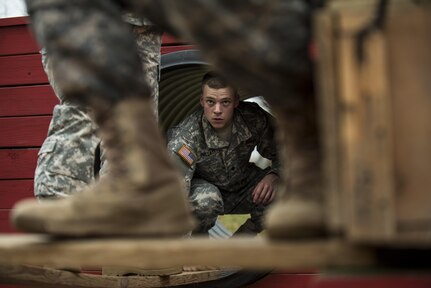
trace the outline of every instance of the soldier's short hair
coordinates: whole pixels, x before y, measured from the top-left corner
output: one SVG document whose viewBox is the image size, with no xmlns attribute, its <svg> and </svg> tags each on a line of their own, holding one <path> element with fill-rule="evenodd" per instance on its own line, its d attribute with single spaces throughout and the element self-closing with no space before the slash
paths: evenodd
<svg viewBox="0 0 431 288">
<path fill-rule="evenodd" d="M 203 76 L 202 81 L 202 90 L 205 85 L 213 89 L 219 89 L 223 88 L 230 87 L 234 90 L 234 95 L 238 97 L 237 91 L 235 87 L 227 81 L 225 77 L 218 73 L 213 71 L 209 71 Z"/>
</svg>

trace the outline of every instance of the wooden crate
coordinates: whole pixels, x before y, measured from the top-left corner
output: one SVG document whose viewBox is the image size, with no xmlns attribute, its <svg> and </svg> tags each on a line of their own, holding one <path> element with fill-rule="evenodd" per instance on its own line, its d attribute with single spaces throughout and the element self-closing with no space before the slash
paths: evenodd
<svg viewBox="0 0 431 288">
<path fill-rule="evenodd" d="M 431 5 L 419 5 L 409 1 L 395 1 L 390 7 L 384 30 L 371 33 L 364 43 L 364 59 L 361 64 L 357 56 L 357 32 L 369 22 L 373 14 L 374 5 L 360 4 L 355 0 L 350 7 L 346 1 L 342 6 L 331 5 L 315 16 L 316 37 L 319 49 L 318 74 L 320 115 L 323 133 L 325 189 L 328 201 L 328 226 L 332 231 L 343 232 L 353 241 L 383 243 L 397 243 L 409 241 L 414 244 L 431 241 L 431 52 Z"/>
</svg>

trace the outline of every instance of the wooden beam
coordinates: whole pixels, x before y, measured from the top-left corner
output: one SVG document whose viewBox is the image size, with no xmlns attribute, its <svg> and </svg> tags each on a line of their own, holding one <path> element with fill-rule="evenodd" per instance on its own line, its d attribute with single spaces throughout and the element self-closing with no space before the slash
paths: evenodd
<svg viewBox="0 0 431 288">
<path fill-rule="evenodd" d="M 59 101 L 50 85 L 33 85 L 31 86 L 24 86 L 6 87 L 0 88 L 0 116 L 23 116 L 46 115 L 51 115 L 54 107 Z"/>
<path fill-rule="evenodd" d="M 181 239 L 98 238 L 80 239 L 53 239 L 46 236 L 36 235 L 2 235 L 0 239 L 0 264 L 9 265 L 29 264 L 40 266 L 44 265 L 58 267 L 82 266 L 87 267 L 114 266 L 133 266 L 145 268 L 152 268 L 185 265 L 228 266 L 236 266 L 254 269 L 272 269 L 276 268 L 289 269 L 312 269 L 337 266 L 354 266 L 371 265 L 374 261 L 374 256 L 370 250 L 334 240 L 283 242 L 272 242 L 264 238 L 236 238 L 225 240 L 203 238 Z"/>
<path fill-rule="evenodd" d="M 165 276 L 120 276 L 122 277 L 113 276 L 95 275 L 84 273 L 78 273 L 42 267 L 23 265 L 14 266 L 4 265 L 0 265 L 0 283 L 26 285 L 31 285 L 31 287 L 71 287 L 76 288 L 93 287 L 97 288 L 124 287 L 130 288 L 139 287 L 169 287 L 215 280 L 233 273 L 228 270 L 215 270 L 191 272 L 184 272 L 180 274 Z"/>
<path fill-rule="evenodd" d="M 50 116 L 28 116 L 24 117 L 0 117 L 0 135 L 3 135 L 0 139 L 0 147 L 40 147 L 47 136 L 48 132 L 48 128 L 52 117 Z"/>
<path fill-rule="evenodd" d="M 43 68 L 41 61 L 41 56 L 38 52 L 38 54 L 23 55 L 15 56 L 4 56 L 0 57 L 0 67 L 3 67 L 0 71 L 0 86 L 14 86 L 18 85 L 41 84 L 45 84 L 49 82 Z"/>
</svg>

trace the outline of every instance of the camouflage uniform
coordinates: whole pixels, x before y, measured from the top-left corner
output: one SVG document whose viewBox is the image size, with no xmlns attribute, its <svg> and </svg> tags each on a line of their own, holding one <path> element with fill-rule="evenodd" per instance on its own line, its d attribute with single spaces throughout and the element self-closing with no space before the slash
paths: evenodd
<svg viewBox="0 0 431 288">
<path fill-rule="evenodd" d="M 253 203 L 251 194 L 257 183 L 261 181 L 264 176 L 270 173 L 279 173 L 279 164 L 276 153 L 276 148 L 272 123 L 272 117 L 255 103 L 240 102 L 239 106 L 235 110 L 230 143 L 219 138 L 212 127 L 203 115 L 203 109 L 197 111 L 169 131 L 168 140 L 168 149 L 175 161 L 184 173 L 186 189 L 196 217 L 201 222 L 197 232 L 207 232 L 214 224 L 219 214 L 239 214 L 250 213 L 252 221 L 258 231 L 262 230 L 262 216 L 266 205 Z M 249 162 L 250 156 L 256 146 L 259 153 L 272 161 L 272 167 L 262 170 L 253 163 Z"/>
<path fill-rule="evenodd" d="M 48 135 L 41 147 L 38 158 L 34 181 L 34 192 L 36 197 L 40 199 L 63 197 L 80 190 L 93 181 L 99 172 L 97 163 L 101 163 L 100 175 L 106 174 L 109 166 L 105 159 L 103 146 L 100 139 L 97 135 L 97 126 L 89 116 L 91 112 L 87 107 L 81 106 L 66 100 L 62 92 L 58 87 L 57 82 L 50 66 L 50 61 L 45 49 L 41 49 L 42 63 L 51 85 L 56 95 L 60 99 L 60 104 L 54 107 L 52 119 L 48 131 Z M 125 13 L 122 18 L 127 22 L 132 25 L 140 58 L 143 65 L 146 69 L 145 78 L 151 88 L 154 101 L 154 112 L 157 117 L 158 89 L 161 37 L 162 31 L 147 20 Z M 99 146 L 102 153 L 95 153 Z"/>
</svg>

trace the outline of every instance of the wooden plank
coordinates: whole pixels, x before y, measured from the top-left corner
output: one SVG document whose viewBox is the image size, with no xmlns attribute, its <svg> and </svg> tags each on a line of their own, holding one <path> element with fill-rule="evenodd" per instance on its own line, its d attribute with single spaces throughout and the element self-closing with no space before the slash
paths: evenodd
<svg viewBox="0 0 431 288">
<path fill-rule="evenodd" d="M 127 276 L 121 277 L 111 276 L 95 275 L 84 273 L 75 273 L 62 270 L 51 269 L 46 267 L 41 267 L 25 265 L 13 266 L 5 265 L 0 267 L 0 283 L 18 284 L 22 284 L 34 286 L 51 287 L 75 287 L 73 288 L 90 287 L 98 288 L 122 287 L 132 288 L 145 287 L 169 287 L 181 285 L 189 285 L 206 281 L 212 281 L 229 274 L 229 271 L 219 270 L 214 270 L 191 272 L 184 272 L 180 274 L 165 276 Z"/>
<path fill-rule="evenodd" d="M 359 132 L 357 128 L 358 122 L 359 92 L 358 78 L 354 51 L 355 45 L 351 32 L 356 31 L 358 27 L 367 21 L 363 17 L 353 16 L 342 18 L 338 14 L 336 19 L 337 31 L 337 37 L 334 45 L 337 52 L 336 67 L 336 79 L 338 96 L 336 105 L 339 111 L 339 122 L 338 126 L 339 132 L 339 155 L 340 159 L 338 172 L 340 177 L 339 182 L 339 188 L 341 192 L 341 214 L 344 219 L 344 223 L 345 231 L 349 228 L 352 221 L 352 202 L 347 202 L 354 188 L 354 167 L 353 165 L 355 156 L 356 146 L 359 140 Z"/>
<path fill-rule="evenodd" d="M 19 17 L 19 19 L 12 23 L 10 23 L 14 25 L 5 25 L 3 27 L 0 23 L 0 56 L 11 55 L 30 54 L 34 54 L 39 52 L 41 48 L 39 46 L 31 31 L 30 25 L 20 23 L 23 22 L 27 22 L 25 17 Z M 185 41 L 180 40 L 166 33 L 162 35 L 162 46 L 177 46 L 184 45 Z M 15 45 L 11 45 L 12 42 Z"/>
<path fill-rule="evenodd" d="M 133 266 L 145 268 L 167 267 L 182 265 L 192 265 L 227 266 L 260 269 L 272 269 L 276 268 L 287 269 L 314 269 L 331 266 L 354 266 L 371 265 L 375 261 L 370 249 L 352 246 L 346 243 L 335 240 L 278 242 L 271 242 L 263 238 L 232 238 L 227 240 L 202 238 L 183 239 L 149 239 L 129 238 L 80 239 L 74 240 L 70 239 L 56 240 L 44 236 L 27 234 L 29 235 L 4 235 L 0 237 L 0 264 L 13 265 L 25 263 L 32 265 L 46 265 L 55 267 L 76 266 L 98 267 L 105 266 Z M 255 261 L 258 254 L 259 260 Z"/>
<path fill-rule="evenodd" d="M 34 172 L 37 162 L 37 158 L 38 148 L 32 148 L 30 149 L 0 149 L 0 179 L 32 179 L 34 176 Z"/>
<path fill-rule="evenodd" d="M 365 10 L 369 11 L 374 9 L 378 4 L 378 0 L 328 0 L 327 5 L 329 9 L 340 11 L 341 10 L 345 10 L 358 11 L 362 12 Z M 414 0 L 390 0 L 389 3 L 390 8 L 396 8 L 412 6 L 416 4 Z"/>
<path fill-rule="evenodd" d="M 28 179 L 26 180 L 0 180 L 0 209 L 10 209 L 19 199 L 34 197 L 33 189 L 33 180 Z"/>
<path fill-rule="evenodd" d="M 0 139 L 0 147 L 30 147 L 41 146 L 41 145 L 46 137 L 50 121 L 52 117 L 50 116 L 31 116 L 27 117 L 14 117 L 0 118 L 0 135 L 3 135 Z"/>
<path fill-rule="evenodd" d="M 4 56 L 0 57 L 0 86 L 28 85 L 31 84 L 44 84 L 48 83 L 47 77 L 43 69 L 41 61 L 41 54 L 31 54 L 33 55 L 11 56 Z"/>
<path fill-rule="evenodd" d="M 335 27 L 334 14 L 326 11 L 318 13 L 315 18 L 315 32 L 318 49 L 318 56 L 316 68 L 318 91 L 317 99 L 318 103 L 320 120 L 321 140 L 323 147 L 323 156 L 324 190 L 327 207 L 327 224 L 330 231 L 336 233 L 342 230 L 345 219 L 342 214 L 342 194 L 340 190 L 340 172 L 339 174 L 340 160 L 339 113 L 339 96 L 336 87 L 336 57 L 337 53 L 335 45 Z"/>
<path fill-rule="evenodd" d="M 354 170 L 353 187 L 348 205 L 351 204 L 352 220 L 349 226 L 349 236 L 353 239 L 394 239 L 396 226 L 393 161 L 393 141 L 391 100 L 389 92 L 388 65 L 386 54 L 387 49 L 383 32 L 373 32 L 364 43 L 364 61 L 356 67 L 359 73 L 358 78 L 359 86 L 358 119 L 357 126 L 358 136 L 352 165 Z"/>
<path fill-rule="evenodd" d="M 403 11 L 402 15 L 397 15 L 388 19 L 388 24 L 386 29 L 388 46 L 392 48 L 388 50 L 391 68 L 391 89 L 393 101 L 393 112 L 395 153 L 396 193 L 397 197 L 396 201 L 400 233 L 406 233 L 410 231 L 426 231 L 431 232 L 431 211 L 430 207 L 431 199 L 431 153 L 430 149 L 431 143 L 431 100 L 430 96 L 431 58 L 431 8 L 427 6 Z"/>
<path fill-rule="evenodd" d="M 44 115 L 48 115 L 52 114 L 53 107 L 60 102 L 55 95 L 50 85 L 36 85 L 38 86 L 6 87 L 0 88 L 0 116 L 21 116 Z"/>
<path fill-rule="evenodd" d="M 39 53 L 34 55 L 14 56 L 6 56 L 0 57 L 0 86 L 28 85 L 29 84 L 44 84 L 48 83 L 47 77 L 43 70 Z M 160 49 L 162 54 L 185 50 L 189 50 L 195 47 L 191 45 L 181 45 L 177 46 L 164 46 Z"/>
<path fill-rule="evenodd" d="M 37 53 L 40 49 L 37 44 L 34 38 L 29 29 L 30 26 L 26 25 L 17 25 L 15 26 L 4 26 L 0 27 L 0 56 L 10 55 L 31 54 Z"/>
</svg>

